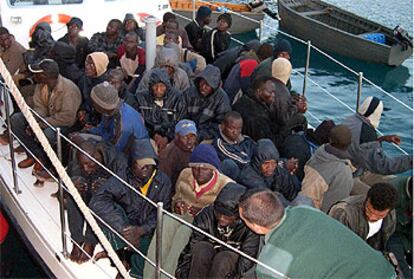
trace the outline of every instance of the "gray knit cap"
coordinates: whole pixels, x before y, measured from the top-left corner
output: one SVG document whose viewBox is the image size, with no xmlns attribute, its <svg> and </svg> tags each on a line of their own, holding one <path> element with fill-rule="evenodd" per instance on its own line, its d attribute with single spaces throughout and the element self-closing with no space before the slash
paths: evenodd
<svg viewBox="0 0 414 279">
<path fill-rule="evenodd" d="M 105 81 L 101 83 L 92 88 L 91 95 L 91 99 L 100 107 L 106 110 L 113 110 L 117 108 L 120 102 L 120 99 L 118 95 L 116 88 L 106 81 Z"/>
</svg>

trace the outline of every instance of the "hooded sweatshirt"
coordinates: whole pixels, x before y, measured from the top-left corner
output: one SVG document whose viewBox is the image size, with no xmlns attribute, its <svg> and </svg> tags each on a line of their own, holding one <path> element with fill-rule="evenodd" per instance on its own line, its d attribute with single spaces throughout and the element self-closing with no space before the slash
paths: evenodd
<svg viewBox="0 0 414 279">
<path fill-rule="evenodd" d="M 265 161 L 274 160 L 278 163 L 279 159 L 279 153 L 272 141 L 268 139 L 262 139 L 257 142 L 254 151 L 252 161 L 242 169 L 238 182 L 244 185 L 248 188 L 267 188 L 273 191 L 281 193 L 287 200 L 292 201 L 300 190 L 301 185 L 297 177 L 288 173 L 289 172 L 278 165 L 272 176 L 267 177 L 262 174 L 260 168 Z"/>
<path fill-rule="evenodd" d="M 239 219 L 235 223 L 232 227 L 225 228 L 225 234 L 218 229 L 217 220 L 214 212 L 215 210 L 226 215 L 238 215 L 238 207 L 240 199 L 245 191 L 245 187 L 235 183 L 230 183 L 223 188 L 215 200 L 214 204 L 203 209 L 195 218 L 193 224 L 204 231 L 214 236 L 254 258 L 258 255 L 260 236 L 254 233 Z M 202 241 L 210 241 L 207 237 L 198 233 L 193 231 L 189 242 L 181 254 L 178 263 L 176 274 L 177 278 L 188 278 L 191 266 L 193 246 Z M 240 256 L 235 268 L 235 273 L 232 278 L 239 278 L 254 265 L 252 261 Z M 217 243 L 212 240 L 212 244 L 217 247 L 218 253 L 223 248 Z"/>
<path fill-rule="evenodd" d="M 173 139 L 175 124 L 181 119 L 184 112 L 184 105 L 181 92 L 172 87 L 166 70 L 155 68 L 150 71 L 149 88 L 148 90 L 138 91 L 136 95 L 137 105 L 136 109 L 141 112 L 141 114 L 144 118 L 146 126 L 151 136 L 152 136 L 156 133 Z M 163 83 L 167 88 L 166 92 L 162 100 L 156 100 L 152 91 L 152 86 L 157 83 Z"/>
<path fill-rule="evenodd" d="M 121 232 L 128 225 L 143 227 L 145 236 L 150 236 L 153 232 L 155 228 L 157 220 L 156 214 L 157 209 L 128 187 L 114 177 L 112 177 L 100 188 L 92 199 L 89 205 L 92 210 L 105 221 L 113 227 L 117 232 Z M 169 210 L 171 203 L 171 184 L 169 179 L 165 174 L 156 169 L 156 173 L 153 178 L 145 196 L 154 202 L 163 202 L 164 209 Z M 155 153 L 148 139 L 142 140 L 135 140 L 132 146 L 130 163 L 138 159 L 149 158 L 156 159 Z M 142 186 L 148 181 L 143 182 L 134 177 L 130 168 L 126 180 L 133 188 L 139 191 Z M 123 212 L 119 210 L 119 206 L 126 212 L 126 219 Z"/>
<path fill-rule="evenodd" d="M 174 69 L 174 73 L 172 78 L 170 78 L 171 83 L 174 88 L 181 92 L 183 92 L 190 87 L 190 82 L 188 77 L 185 71 L 178 66 L 179 57 L 177 51 L 173 49 L 169 48 L 162 48 L 158 53 L 155 60 L 154 68 L 161 68 L 166 66 L 170 66 Z M 147 90 L 149 82 L 150 76 L 150 72 L 148 69 L 144 74 L 140 82 L 138 87 L 137 92 Z"/>
<path fill-rule="evenodd" d="M 333 204 L 349 196 L 353 185 L 352 171 L 350 167 L 350 163 L 348 159 L 341 158 L 326 150 L 328 146 L 335 148 L 330 145 L 321 145 L 316 151 L 309 161 L 305 164 L 305 177 L 302 183 L 302 194 L 312 199 L 315 207 L 327 212 L 332 205 Z"/>
<path fill-rule="evenodd" d="M 212 65 L 208 65 L 197 77 L 194 82 L 196 84 L 192 86 L 183 94 L 185 101 L 187 110 L 185 119 L 186 118 L 190 119 L 196 122 L 199 133 L 199 141 L 207 139 L 212 139 L 220 134 L 218 126 L 223 120 L 225 113 L 231 110 L 230 103 L 227 95 L 221 87 L 220 88 L 221 83 L 220 70 L 216 67 Z M 213 91 L 210 95 L 204 96 L 199 92 L 199 84 L 201 79 L 203 79 L 212 87 Z"/>
<path fill-rule="evenodd" d="M 362 175 L 363 172 L 367 170 L 371 172 L 386 175 L 401 173 L 413 168 L 412 155 L 403 155 L 391 157 L 386 154 L 383 149 L 381 143 L 377 141 L 377 134 L 371 120 L 379 125 L 378 115 L 375 115 L 382 111 L 381 101 L 377 98 L 373 98 L 369 97 L 369 105 L 365 104 L 360 108 L 360 113 L 349 116 L 341 123 L 349 127 L 352 133 L 352 142 L 348 150 L 353 165 L 358 168 L 356 175 Z M 364 113 L 363 115 L 359 114 Z"/>
<path fill-rule="evenodd" d="M 76 51 L 73 47 L 66 43 L 58 41 L 53 45 L 52 51 L 54 54 L 54 60 L 58 63 L 59 67 L 59 71 L 61 75 L 71 80 L 77 85 L 82 75 L 82 72 L 76 64 Z"/>
</svg>

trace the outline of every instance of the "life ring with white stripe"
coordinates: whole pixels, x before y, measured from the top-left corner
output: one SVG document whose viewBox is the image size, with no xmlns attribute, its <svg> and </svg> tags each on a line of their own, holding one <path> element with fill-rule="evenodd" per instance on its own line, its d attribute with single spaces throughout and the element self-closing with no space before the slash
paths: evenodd
<svg viewBox="0 0 414 279">
<path fill-rule="evenodd" d="M 64 14 L 53 14 L 55 15 L 50 14 L 45 16 L 44 16 L 37 21 L 35 22 L 37 23 L 33 24 L 29 32 L 29 36 L 31 37 L 36 28 L 39 23 L 44 22 L 48 23 L 49 25 L 56 24 L 60 24 L 65 25 L 69 22 L 72 17 L 70 15 Z"/>
</svg>

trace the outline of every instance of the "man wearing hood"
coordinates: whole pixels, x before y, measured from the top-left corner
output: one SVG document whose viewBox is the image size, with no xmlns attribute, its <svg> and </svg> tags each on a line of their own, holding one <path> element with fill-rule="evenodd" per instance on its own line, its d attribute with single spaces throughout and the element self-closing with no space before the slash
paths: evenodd
<svg viewBox="0 0 414 279">
<path fill-rule="evenodd" d="M 86 204 L 88 204 L 91 198 L 111 175 L 94 161 L 81 152 L 76 150 L 74 153 L 73 160 L 69 162 L 68 169 L 68 173 Z M 74 245 L 70 255 L 71 260 L 80 264 L 89 260 L 88 254 L 92 258 L 94 249 L 98 241 L 88 224 L 84 234 L 83 230 L 85 222 L 83 215 L 78 208 L 73 198 L 69 196 L 66 202 L 66 206 L 68 214 L 68 225 L 72 239 L 80 246 Z M 91 140 L 86 140 L 80 144 L 80 148 L 91 156 L 97 161 L 121 177 L 125 177 L 127 163 L 123 155 L 115 150 L 114 146 L 105 142 L 98 142 Z M 83 253 L 80 247 L 82 247 L 87 254 Z"/>
<path fill-rule="evenodd" d="M 313 200 L 313 206 L 319 209 L 326 213 L 334 203 L 346 198 L 350 195 L 353 184 L 352 172 L 349 160 L 349 156 L 346 151 L 351 143 L 351 132 L 347 126 L 341 125 L 333 127 L 330 133 L 330 142 L 319 147 L 309 161 L 305 164 L 305 177 L 302 183 L 302 188 L 301 193 Z"/>
<path fill-rule="evenodd" d="M 274 116 L 273 117 L 275 121 L 274 125 L 276 126 L 279 142 L 275 143 L 277 147 L 281 147 L 285 138 L 291 133 L 292 129 L 299 127 L 307 127 L 307 121 L 303 114 L 306 112 L 307 108 L 306 98 L 299 96 L 295 97 L 295 103 L 286 83 L 289 81 L 292 69 L 292 66 L 289 60 L 285 58 L 279 57 L 272 62 L 272 76 L 276 91 L 275 97 L 272 103 L 271 109 Z"/>
<path fill-rule="evenodd" d="M 237 181 L 239 175 L 242 168 L 246 165 L 250 163 L 253 153 L 255 142 L 249 137 L 242 134 L 243 120 L 240 114 L 236 111 L 232 111 L 225 114 L 223 121 L 219 126 L 220 136 L 216 137 L 213 142 L 213 145 L 217 152 L 222 164 L 222 172 L 226 175 Z"/>
<path fill-rule="evenodd" d="M 245 192 L 245 187 L 234 183 L 229 183 L 226 187 L 222 189 L 214 202 L 214 204 L 204 208 L 195 218 L 193 224 L 205 232 L 216 237 L 233 247 L 245 253 L 254 258 L 258 256 L 260 237 L 249 229 L 240 219 L 238 208 L 240 198 Z M 254 263 L 240 255 L 213 241 L 206 236 L 194 230 L 189 241 L 180 257 L 175 275 L 178 279 L 191 278 L 241 278 L 249 269 L 253 267 Z"/>
<path fill-rule="evenodd" d="M 162 48 L 162 50 L 158 52 L 155 61 L 153 69 L 156 68 L 163 68 L 167 70 L 172 87 L 176 89 L 182 93 L 190 87 L 190 82 L 187 73 L 182 69 L 178 66 L 179 56 L 178 52 L 176 50 L 169 48 Z M 147 69 L 142 78 L 139 84 L 137 91 L 148 90 L 149 86 L 149 81 L 151 74 L 152 69 Z"/>
<path fill-rule="evenodd" d="M 85 62 L 87 54 L 88 48 L 89 39 L 85 37 L 79 35 L 80 31 L 82 31 L 83 23 L 81 19 L 76 17 L 72 17 L 70 21 L 67 24 L 68 32 L 61 38 L 58 41 L 66 43 L 75 48 L 75 62 L 78 67 L 83 70 L 85 66 Z"/>
<path fill-rule="evenodd" d="M 231 41 L 231 37 L 228 31 L 232 24 L 232 19 L 231 14 L 227 13 L 222 13 L 217 19 L 217 27 L 211 30 L 204 34 L 202 40 L 201 44 L 202 46 L 201 53 L 205 58 L 207 63 L 210 64 L 214 62 L 218 54 L 228 49 L 230 45 Z"/>
<path fill-rule="evenodd" d="M 28 65 L 39 63 L 42 59 L 46 58 L 48 54 L 53 46 L 55 42 L 51 34 L 51 27 L 49 23 L 45 22 L 39 22 L 31 35 L 31 40 L 29 44 L 30 49 L 24 54 L 25 63 Z"/>
<path fill-rule="evenodd" d="M 110 178 L 106 182 L 96 193 L 92 198 L 90 204 L 91 209 L 129 242 L 145 255 L 146 255 L 153 234 L 157 223 L 157 208 L 144 199 L 143 196 L 157 203 L 162 201 L 164 210 L 170 210 L 171 200 L 171 183 L 168 177 L 157 168 L 157 159 L 154 151 L 148 139 L 143 140 L 135 140 L 129 157 L 130 161 L 126 177 L 126 182 L 142 195 L 139 195 L 114 177 Z M 135 278 L 143 278 L 144 259 L 136 253 L 133 253 L 129 262 L 131 268 L 130 275 Z M 108 229 L 104 229 L 109 236 L 111 243 L 115 250 L 119 250 L 127 247 L 126 243 Z M 96 256 L 100 258 L 102 254 Z"/>
<path fill-rule="evenodd" d="M 203 72 L 198 75 L 194 81 L 194 85 L 189 88 L 183 95 L 185 100 L 187 110 L 185 118 L 191 119 L 197 124 L 199 131 L 199 141 L 212 139 L 219 135 L 219 131 L 218 126 L 222 121 L 226 112 L 231 111 L 229 100 L 227 95 L 221 87 L 220 69 L 212 65 L 207 65 Z"/>
<path fill-rule="evenodd" d="M 112 85 L 105 81 L 92 89 L 91 98 L 94 108 L 101 116 L 101 120 L 97 127 L 93 127 L 85 130 L 85 132 L 102 137 L 103 140 L 115 145 L 117 152 L 127 152 L 131 142 L 135 139 L 143 139 L 148 138 L 148 133 L 145 127 L 143 119 L 139 112 L 138 112 L 119 98 L 117 90 Z"/>
<path fill-rule="evenodd" d="M 211 14 L 212 12 L 210 8 L 206 6 L 200 6 L 197 11 L 195 19 L 189 23 L 185 26 L 186 33 L 188 34 L 189 40 L 193 48 L 196 52 L 201 52 L 202 46 L 201 42 L 203 37 L 204 33 L 207 33 L 206 25 L 207 27 L 210 23 L 211 19 Z"/>
<path fill-rule="evenodd" d="M 123 25 L 121 21 L 117 19 L 111 19 L 108 24 L 106 28 L 106 32 L 99 32 L 94 34 L 91 38 L 88 44 L 88 53 L 97 52 L 104 52 L 108 56 L 109 60 L 109 68 L 114 68 L 119 64 L 117 52 L 117 49 L 122 43 L 123 38 L 122 33 Z"/>
<path fill-rule="evenodd" d="M 138 91 L 136 94 L 136 100 L 137 104 L 136 109 L 140 112 L 144 119 L 145 125 L 148 130 L 150 137 L 155 140 L 159 151 L 165 148 L 168 143 L 174 138 L 174 129 L 177 122 L 182 118 L 184 111 L 184 104 L 181 92 L 172 87 L 169 78 L 167 71 L 164 69 L 158 69 L 156 68 L 151 71 L 149 82 L 149 90 Z"/>
<path fill-rule="evenodd" d="M 386 154 L 382 147 L 382 142 L 394 143 L 399 145 L 401 140 L 397 135 L 389 135 L 378 137 L 376 129 L 378 128 L 383 110 L 383 103 L 377 98 L 371 96 L 364 100 L 357 113 L 346 118 L 342 123 L 350 128 L 352 135 L 352 142 L 348 150 L 351 157 L 351 162 L 357 169 L 353 176 L 356 177 L 353 193 L 358 194 L 363 194 L 375 183 L 388 180 L 387 176 L 404 172 L 413 168 L 412 155 L 403 155 L 391 157 Z"/>
<path fill-rule="evenodd" d="M 60 74 L 74 82 L 76 84 L 78 84 L 80 79 L 82 76 L 82 72 L 76 63 L 76 52 L 75 48 L 64 42 L 59 41 L 54 44 L 49 54 L 49 58 L 53 59 L 58 63 Z"/>
<path fill-rule="evenodd" d="M 90 97 L 92 88 L 97 85 L 103 82 L 107 79 L 107 69 L 109 62 L 108 56 L 103 52 L 93 52 L 88 55 L 84 63 L 85 67 L 84 75 L 80 79 L 78 86 L 82 94 L 83 100 L 80 108 L 78 114 L 78 120 L 83 127 L 86 124 L 92 125 L 96 125 L 99 121 L 99 117 L 93 109 L 92 103 Z"/>
<path fill-rule="evenodd" d="M 127 13 L 124 18 L 123 23 L 123 28 L 122 32 L 123 36 L 124 36 L 130 32 L 137 34 L 139 40 L 144 41 L 145 41 L 144 31 L 139 25 L 138 21 L 137 21 L 132 13 Z"/>
<path fill-rule="evenodd" d="M 251 163 L 247 165 L 243 168 L 239 177 L 238 182 L 250 189 L 253 188 L 266 188 L 283 195 L 286 200 L 291 201 L 295 199 L 301 187 L 301 184 L 295 175 L 291 174 L 285 169 L 279 166 L 279 153 L 272 141 L 268 139 L 262 139 L 257 142 L 255 147 Z"/>
</svg>

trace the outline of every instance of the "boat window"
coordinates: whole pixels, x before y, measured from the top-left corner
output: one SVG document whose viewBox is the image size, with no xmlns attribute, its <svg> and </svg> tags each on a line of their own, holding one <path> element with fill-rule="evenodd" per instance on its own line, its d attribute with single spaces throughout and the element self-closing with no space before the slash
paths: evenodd
<svg viewBox="0 0 414 279">
<path fill-rule="evenodd" d="M 9 4 L 12 6 L 23 6 L 42 5 L 54 5 L 73 4 L 79 4 L 83 2 L 83 0 L 9 0 Z"/>
</svg>

